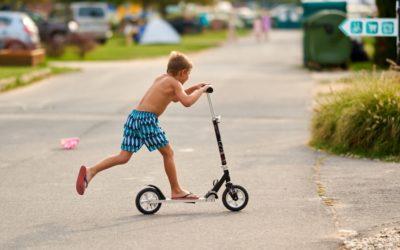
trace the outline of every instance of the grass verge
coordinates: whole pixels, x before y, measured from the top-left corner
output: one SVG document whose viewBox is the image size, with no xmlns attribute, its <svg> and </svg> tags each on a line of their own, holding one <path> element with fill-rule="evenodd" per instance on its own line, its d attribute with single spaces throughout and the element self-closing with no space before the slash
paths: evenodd
<svg viewBox="0 0 400 250">
<path fill-rule="evenodd" d="M 88 52 L 83 60 L 90 61 L 113 60 L 122 60 L 146 58 L 156 57 L 158 56 L 167 55 L 173 50 L 177 50 L 186 53 L 199 51 L 219 45 L 227 39 L 227 35 L 226 31 L 206 31 L 200 34 L 186 35 L 182 36 L 182 40 L 180 44 L 172 45 L 139 45 L 133 44 L 128 47 L 125 43 L 124 37 L 120 36 L 116 36 L 111 39 L 104 45 L 99 45 L 92 51 Z M 66 61 L 81 60 L 73 47 L 68 47 L 62 57 L 50 58 L 50 60 Z M 238 31 L 239 36 L 243 36 L 249 33 L 246 29 Z"/>
<path fill-rule="evenodd" d="M 364 72 L 349 78 L 344 81 L 350 85 L 343 90 L 326 95 L 321 96 L 317 99 L 318 104 L 314 111 L 312 123 L 312 137 L 310 142 L 311 146 L 337 154 L 381 159 L 392 161 L 400 161 L 400 73 L 393 71 L 387 71 L 379 73 L 374 72 L 370 73 Z"/>
<path fill-rule="evenodd" d="M 58 67 L 43 65 L 34 67 L 24 66 L 0 66 L 0 92 L 4 92 L 23 86 L 30 84 L 47 77 L 54 75 L 70 72 L 76 71 L 79 69 L 64 67 Z"/>
</svg>

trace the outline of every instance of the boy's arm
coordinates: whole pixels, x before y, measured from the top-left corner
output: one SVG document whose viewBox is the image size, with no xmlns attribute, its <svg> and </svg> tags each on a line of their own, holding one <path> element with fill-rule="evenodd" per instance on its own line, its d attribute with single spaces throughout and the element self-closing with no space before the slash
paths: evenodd
<svg viewBox="0 0 400 250">
<path fill-rule="evenodd" d="M 183 106 L 188 107 L 192 106 L 200 97 L 206 90 L 208 87 L 208 85 L 205 85 L 192 91 L 192 93 L 188 95 L 184 90 L 181 84 L 177 81 L 173 81 L 172 85 L 173 85 L 175 96 L 178 101 L 182 103 Z"/>
<path fill-rule="evenodd" d="M 192 94 L 194 91 L 207 84 L 203 83 L 200 83 L 198 84 L 197 84 L 185 90 L 185 93 L 188 95 Z"/>
</svg>

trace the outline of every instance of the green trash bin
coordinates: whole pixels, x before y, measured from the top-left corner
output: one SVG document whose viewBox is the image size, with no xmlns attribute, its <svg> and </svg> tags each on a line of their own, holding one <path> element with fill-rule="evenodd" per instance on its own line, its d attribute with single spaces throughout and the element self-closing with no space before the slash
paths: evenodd
<svg viewBox="0 0 400 250">
<path fill-rule="evenodd" d="M 351 40 L 340 31 L 339 26 L 346 18 L 346 14 L 344 12 L 335 10 L 323 10 L 325 11 L 320 11 L 306 19 L 303 24 L 304 30 L 304 65 L 310 68 L 317 68 L 337 66 L 345 68 L 350 60 L 351 52 Z"/>
</svg>

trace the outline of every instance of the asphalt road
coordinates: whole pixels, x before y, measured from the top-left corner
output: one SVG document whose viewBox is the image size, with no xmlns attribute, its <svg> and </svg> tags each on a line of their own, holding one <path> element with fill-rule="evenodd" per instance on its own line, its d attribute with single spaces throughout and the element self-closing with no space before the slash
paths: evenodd
<svg viewBox="0 0 400 250">
<path fill-rule="evenodd" d="M 0 95 L 0 249 L 178 249 L 335 249 L 339 243 L 334 222 L 329 210 L 321 201 L 316 189 L 314 165 L 318 155 L 306 146 L 309 132 L 312 80 L 307 72 L 301 69 L 301 34 L 297 32 L 275 32 L 268 43 L 259 44 L 251 39 L 245 39 L 234 45 L 228 45 L 191 56 L 195 65 L 190 83 L 209 81 L 216 87 L 213 96 L 215 111 L 222 116 L 221 131 L 233 182 L 245 186 L 250 194 L 250 200 L 246 209 L 238 213 L 228 212 L 220 201 L 204 204 L 166 204 L 155 216 L 143 216 L 135 208 L 134 199 L 137 192 L 147 183 L 159 185 L 165 193 L 170 190 L 158 152 L 150 153 L 144 147 L 126 166 L 118 166 L 98 175 L 90 185 L 85 196 L 78 196 L 75 191 L 76 175 L 81 164 L 90 165 L 119 150 L 124 120 L 156 76 L 165 70 L 166 58 L 138 61 L 76 64 L 83 68 L 81 72 L 54 77 L 33 85 Z M 202 99 L 190 109 L 174 103 L 160 119 L 175 152 L 179 176 L 184 187 L 198 194 L 204 194 L 210 189 L 213 180 L 220 177 L 219 156 L 206 98 Z M 66 151 L 61 149 L 59 143 L 61 138 L 79 136 L 81 140 L 77 150 Z"/>
</svg>

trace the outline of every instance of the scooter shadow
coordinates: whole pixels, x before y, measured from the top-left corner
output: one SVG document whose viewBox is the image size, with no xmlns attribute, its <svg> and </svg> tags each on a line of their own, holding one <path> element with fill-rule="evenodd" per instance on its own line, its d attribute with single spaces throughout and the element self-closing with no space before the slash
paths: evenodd
<svg viewBox="0 0 400 250">
<path fill-rule="evenodd" d="M 245 213 L 246 212 L 240 211 L 242 212 L 237 212 L 223 211 L 225 212 L 215 213 L 198 212 L 176 213 L 165 214 L 159 213 L 161 214 L 145 215 L 139 214 L 131 216 L 126 216 L 118 218 L 117 220 L 127 220 L 125 219 L 141 221 L 157 219 L 174 218 L 188 218 L 192 219 L 201 218 L 212 218 L 228 216 L 233 216 Z"/>
<path fill-rule="evenodd" d="M 139 215 L 127 216 L 121 217 L 117 219 L 122 221 L 127 220 L 132 221 L 132 223 L 140 221 L 146 221 L 159 220 L 163 221 L 165 219 L 175 218 L 179 218 L 179 221 L 167 221 L 169 222 L 164 221 L 163 223 L 171 224 L 187 222 L 188 221 L 199 219 L 211 218 L 238 216 L 244 213 L 242 210 L 242 212 L 238 212 L 222 211 L 224 212 L 216 213 L 199 212 L 175 213 L 163 214 L 145 215 L 137 214 Z"/>
<path fill-rule="evenodd" d="M 225 212 L 215 213 L 198 212 L 192 213 L 181 213 L 161 214 L 145 215 L 139 214 L 130 216 L 126 216 L 120 217 L 115 219 L 116 222 L 108 225 L 98 225 L 83 230 L 79 230 L 80 232 L 84 231 L 87 232 L 100 230 L 113 228 L 131 224 L 135 226 L 133 230 L 134 231 L 156 227 L 159 227 L 160 223 L 152 225 L 144 222 L 148 221 L 152 221 L 156 220 L 160 222 L 164 225 L 170 225 L 182 223 L 189 221 L 198 219 L 211 218 L 223 217 L 228 216 L 238 216 L 246 212 L 242 211 L 238 212 L 223 211 Z M 168 221 L 164 221 L 164 219 L 169 219 L 172 218 L 179 218 L 179 220 Z M 139 226 L 141 222 L 146 224 L 142 226 Z"/>
</svg>

